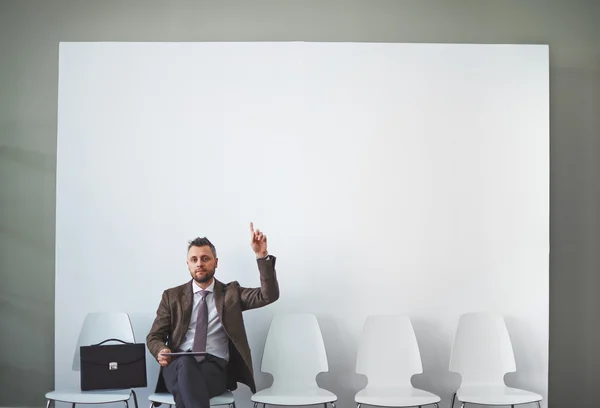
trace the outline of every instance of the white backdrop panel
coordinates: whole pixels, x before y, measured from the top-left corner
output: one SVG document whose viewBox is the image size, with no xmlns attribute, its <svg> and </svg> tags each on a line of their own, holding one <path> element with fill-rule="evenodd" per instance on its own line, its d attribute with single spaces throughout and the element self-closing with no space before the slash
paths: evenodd
<svg viewBox="0 0 600 408">
<path fill-rule="evenodd" d="M 412 317 L 422 354 L 424 373 L 414 377 L 413 384 L 441 395 L 446 405 L 460 378 L 448 371 L 450 349 L 459 314 L 472 311 L 498 311 L 505 315 L 516 353 L 517 373 L 507 375 L 507 383 L 547 395 L 548 345 L 548 189 L 549 169 L 548 48 L 544 46 L 484 45 L 299 43 L 62 43 L 60 49 L 57 186 L 56 266 L 56 387 L 78 387 L 78 373 L 71 372 L 73 350 L 85 313 L 100 310 L 124 310 L 132 315 L 138 341 L 144 341 L 163 290 L 189 280 L 185 259 L 187 240 L 206 235 L 216 245 L 220 261 L 216 276 L 223 281 L 238 280 L 245 286 L 260 284 L 249 242 L 248 222 L 252 221 L 268 235 L 270 252 L 276 256 L 282 298 L 273 305 L 245 314 L 259 389 L 269 385 L 271 377 L 260 372 L 262 349 L 271 315 L 278 312 L 305 311 L 319 316 L 331 369 L 318 377 L 319 383 L 339 395 L 341 407 L 351 407 L 354 393 L 366 384 L 366 379 L 354 373 L 358 337 L 367 314 L 404 313 Z M 141 404 L 154 386 L 159 365 L 148 356 L 149 388 L 141 391 Z M 248 389 L 243 386 L 236 392 L 240 408 L 250 406 Z"/>
</svg>

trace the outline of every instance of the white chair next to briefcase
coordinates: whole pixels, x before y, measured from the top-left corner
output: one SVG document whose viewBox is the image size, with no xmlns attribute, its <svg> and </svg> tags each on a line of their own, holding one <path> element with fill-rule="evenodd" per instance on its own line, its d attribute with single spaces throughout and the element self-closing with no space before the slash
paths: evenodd
<svg viewBox="0 0 600 408">
<path fill-rule="evenodd" d="M 126 342 L 135 343 L 133 330 L 128 313 L 116 312 L 97 312 L 95 313 L 89 313 L 84 320 L 75 349 L 72 368 L 75 372 L 80 370 L 80 347 L 99 343 L 107 339 L 114 338 L 119 339 Z M 49 408 L 52 401 L 57 401 L 71 403 L 73 408 L 78 404 L 103 404 L 120 402 L 124 402 L 128 408 L 128 402 L 133 395 L 135 408 L 138 408 L 136 392 L 131 389 L 115 390 L 103 390 L 85 391 L 73 390 L 56 390 L 49 392 L 45 395 L 47 402 L 46 408 Z"/>
</svg>

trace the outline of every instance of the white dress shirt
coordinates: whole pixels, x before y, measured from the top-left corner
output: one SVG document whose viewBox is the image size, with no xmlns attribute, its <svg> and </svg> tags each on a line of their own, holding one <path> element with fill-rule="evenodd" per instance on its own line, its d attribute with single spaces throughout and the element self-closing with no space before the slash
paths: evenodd
<svg viewBox="0 0 600 408">
<path fill-rule="evenodd" d="M 229 339 L 222 325 L 216 308 L 213 294 L 215 281 L 213 280 L 212 284 L 205 290 L 210 292 L 205 299 L 208 310 L 208 326 L 207 333 L 206 352 L 228 361 L 229 359 Z M 192 349 L 194 340 L 198 311 L 201 299 L 200 291 L 203 290 L 192 280 L 191 284 L 194 296 L 192 313 L 189 326 L 180 348 L 185 351 Z"/>
</svg>

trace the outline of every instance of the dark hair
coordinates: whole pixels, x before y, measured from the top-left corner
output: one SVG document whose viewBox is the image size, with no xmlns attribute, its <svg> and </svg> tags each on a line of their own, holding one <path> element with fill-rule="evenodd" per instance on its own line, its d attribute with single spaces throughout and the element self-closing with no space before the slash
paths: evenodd
<svg viewBox="0 0 600 408">
<path fill-rule="evenodd" d="M 208 246 L 211 250 L 215 258 L 217 257 L 216 252 L 215 246 L 205 237 L 199 238 L 201 237 L 198 237 L 193 240 L 189 242 L 188 248 L 188 252 L 189 251 L 191 247 L 195 246 L 197 247 Z"/>
</svg>

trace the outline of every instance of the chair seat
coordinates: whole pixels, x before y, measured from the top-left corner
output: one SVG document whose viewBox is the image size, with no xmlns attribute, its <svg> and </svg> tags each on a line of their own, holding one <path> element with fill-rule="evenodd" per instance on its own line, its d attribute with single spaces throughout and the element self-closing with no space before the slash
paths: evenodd
<svg viewBox="0 0 600 408">
<path fill-rule="evenodd" d="M 175 405 L 175 403 L 173 395 L 169 393 L 152 393 L 148 398 L 149 401 L 156 403 L 170 405 Z"/>
<path fill-rule="evenodd" d="M 426 391 L 409 386 L 404 387 L 368 387 L 358 392 L 355 397 L 355 402 L 368 405 L 390 407 L 403 407 L 427 405 L 437 403 L 441 401 L 440 397 L 436 395 Z"/>
<path fill-rule="evenodd" d="M 542 396 L 535 393 L 519 389 L 507 387 L 503 385 L 467 385 L 457 389 L 457 398 L 463 402 L 490 405 L 508 405 L 532 403 L 543 400 Z"/>
<path fill-rule="evenodd" d="M 130 388 L 125 390 L 105 390 L 83 391 L 79 390 L 63 391 L 52 391 L 45 394 L 45 398 L 49 400 L 80 404 L 96 404 L 120 402 L 128 400 L 131 396 L 131 392 Z"/>
<path fill-rule="evenodd" d="M 210 399 L 210 406 L 229 405 L 233 404 L 235 400 L 232 392 L 228 390 L 223 393 Z M 169 393 L 153 393 L 148 398 L 151 402 L 169 405 L 175 405 L 174 397 Z"/>
<path fill-rule="evenodd" d="M 296 387 L 288 386 L 271 387 L 260 391 L 251 396 L 251 401 L 259 403 L 277 405 L 308 405 L 329 403 L 337 401 L 337 396 L 330 392 L 315 385 L 311 386 L 300 386 Z"/>
</svg>

